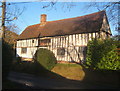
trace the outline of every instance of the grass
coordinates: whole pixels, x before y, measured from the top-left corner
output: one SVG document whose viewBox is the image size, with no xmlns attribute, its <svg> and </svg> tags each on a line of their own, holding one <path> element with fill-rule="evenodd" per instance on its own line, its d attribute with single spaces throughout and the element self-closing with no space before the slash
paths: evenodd
<svg viewBox="0 0 120 91">
<path fill-rule="evenodd" d="M 56 66 L 61 67 L 61 66 L 64 67 L 79 67 L 81 70 L 82 68 L 83 67 L 78 64 L 74 64 L 66 63 L 59 63 L 57 64 L 56 65 Z"/>
<path fill-rule="evenodd" d="M 56 65 L 51 71 L 56 73 L 57 74 L 58 74 L 68 79 L 75 80 L 83 80 L 85 75 L 85 73 L 82 68 L 83 67 L 77 64 L 64 64 L 58 63 L 60 64 L 56 64 Z"/>
</svg>

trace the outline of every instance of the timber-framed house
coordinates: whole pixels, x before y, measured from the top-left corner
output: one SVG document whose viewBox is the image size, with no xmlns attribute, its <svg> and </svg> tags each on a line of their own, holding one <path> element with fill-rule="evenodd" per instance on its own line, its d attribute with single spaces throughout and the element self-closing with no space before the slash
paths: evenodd
<svg viewBox="0 0 120 91">
<path fill-rule="evenodd" d="M 41 16 L 40 23 L 38 24 L 33 25 L 29 26 L 20 34 L 18 39 L 17 42 L 17 46 L 16 50 L 17 52 L 17 56 L 21 57 L 25 60 L 32 60 L 33 57 L 35 53 L 38 48 L 46 48 L 50 50 L 54 53 L 56 58 L 58 62 L 64 62 L 62 61 L 69 62 L 77 62 L 84 61 L 86 57 L 86 52 L 87 44 L 89 40 L 92 40 L 92 38 L 100 38 L 104 39 L 108 38 L 112 35 L 105 11 L 102 11 L 94 13 L 88 15 L 77 17 L 65 19 L 53 21 L 47 21 L 47 15 L 43 14 Z"/>
</svg>

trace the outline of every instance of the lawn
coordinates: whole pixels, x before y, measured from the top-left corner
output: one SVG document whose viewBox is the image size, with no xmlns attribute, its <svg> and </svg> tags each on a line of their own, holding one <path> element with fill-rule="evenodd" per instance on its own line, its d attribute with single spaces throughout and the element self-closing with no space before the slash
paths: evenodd
<svg viewBox="0 0 120 91">
<path fill-rule="evenodd" d="M 64 77 L 68 79 L 75 80 L 83 80 L 85 75 L 85 73 L 82 68 L 83 67 L 78 64 L 68 64 L 70 63 L 66 64 L 59 63 L 57 64 L 56 65 L 51 71 Z"/>
</svg>

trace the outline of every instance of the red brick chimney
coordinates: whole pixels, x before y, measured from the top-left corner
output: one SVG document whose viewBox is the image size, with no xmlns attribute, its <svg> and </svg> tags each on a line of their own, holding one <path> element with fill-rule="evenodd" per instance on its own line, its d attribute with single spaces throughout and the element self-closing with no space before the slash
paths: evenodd
<svg viewBox="0 0 120 91">
<path fill-rule="evenodd" d="M 41 17 L 41 21 L 40 19 L 41 24 L 45 24 L 46 22 L 46 17 L 47 15 L 46 14 L 42 14 Z"/>
</svg>

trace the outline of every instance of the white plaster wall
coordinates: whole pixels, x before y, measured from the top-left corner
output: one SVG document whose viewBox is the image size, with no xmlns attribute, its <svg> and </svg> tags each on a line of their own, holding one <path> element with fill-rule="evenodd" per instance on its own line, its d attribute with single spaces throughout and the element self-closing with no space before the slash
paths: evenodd
<svg viewBox="0 0 120 91">
<path fill-rule="evenodd" d="M 38 39 L 28 39 L 26 40 L 21 40 L 17 41 L 17 47 L 33 47 L 38 45 Z M 34 43 L 31 42 L 34 40 Z"/>
<path fill-rule="evenodd" d="M 21 48 L 16 48 L 16 57 L 21 57 Z"/>
<path fill-rule="evenodd" d="M 105 15 L 104 15 L 102 27 L 101 29 L 105 31 L 106 31 L 111 34 L 110 27 L 108 23 Z"/>
<path fill-rule="evenodd" d="M 107 37 L 106 33 L 102 31 L 100 34 L 102 39 L 106 39 Z"/>
<path fill-rule="evenodd" d="M 34 55 L 37 49 L 37 47 L 33 47 L 31 48 L 27 48 L 27 53 L 21 53 L 21 48 L 17 48 L 17 49 L 16 52 L 17 50 L 17 55 L 15 56 L 19 57 L 28 58 L 33 58 Z"/>
<path fill-rule="evenodd" d="M 58 59 L 56 60 L 63 61 L 72 61 L 73 60 L 79 62 L 80 60 L 78 59 L 78 55 L 79 51 L 78 53 L 79 46 L 87 46 L 88 40 L 88 34 L 75 34 L 77 35 L 73 34 L 75 35 L 67 35 L 64 37 L 65 36 L 58 37 L 60 36 L 56 37 L 52 37 L 51 39 L 52 45 L 50 49 L 55 55 L 55 57 Z M 57 48 L 59 48 L 60 47 L 64 47 L 66 51 L 64 56 L 61 56 L 57 55 Z M 93 33 L 93 37 L 95 38 L 95 33 Z M 83 61 L 83 56 L 81 56 L 81 61 L 82 59 Z M 91 33 L 90 32 L 89 37 L 91 37 Z M 62 38 L 66 38 L 66 41 L 65 43 L 65 39 Z M 83 55 L 83 53 L 79 54 L 82 55 Z M 89 40 L 91 40 L 90 38 Z"/>
<path fill-rule="evenodd" d="M 80 46 L 87 46 L 88 41 L 90 40 L 92 39 L 90 37 L 94 36 L 92 37 L 95 38 L 95 35 L 98 35 L 94 33 L 93 34 L 89 33 L 90 34 L 77 34 L 71 35 L 61 36 L 51 37 L 47 37 L 51 39 L 51 46 L 49 47 L 38 47 L 41 48 L 46 48 L 50 50 L 54 53 L 56 58 L 58 59 L 56 60 L 63 61 L 73 61 L 73 60 L 77 62 L 79 62 L 80 61 L 78 57 L 78 55 L 79 51 L 78 51 Z M 35 53 L 37 49 L 37 47 L 36 47 L 38 44 L 38 39 L 34 39 L 34 42 L 33 44 L 32 41 L 33 39 L 29 39 L 27 40 L 21 40 L 17 41 L 17 53 L 20 57 L 29 58 L 33 58 L 33 56 Z M 61 47 L 59 48 L 64 47 L 65 49 L 65 54 L 66 55 L 62 56 L 57 55 L 57 48 Z M 27 47 L 27 53 L 25 54 L 21 54 L 21 47 Z M 83 54 L 83 52 L 80 53 L 81 56 L 80 57 L 82 61 L 84 59 Z M 88 40 L 88 36 L 89 36 L 89 40 Z M 44 39 L 43 37 L 42 39 Z"/>
<path fill-rule="evenodd" d="M 19 55 L 19 57 L 28 58 L 33 58 L 33 56 L 35 53 L 37 49 L 37 47 L 36 47 L 38 44 L 38 39 L 28 39 L 26 40 L 21 40 L 17 41 L 17 46 L 16 50 L 17 52 L 16 56 L 18 57 Z M 27 53 L 21 53 L 21 48 L 23 47 L 27 47 Z M 31 42 L 34 40 L 34 43 Z"/>
</svg>

